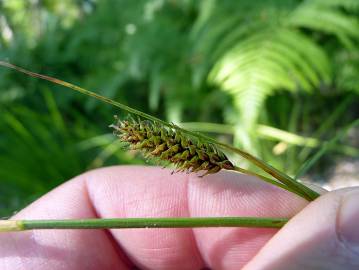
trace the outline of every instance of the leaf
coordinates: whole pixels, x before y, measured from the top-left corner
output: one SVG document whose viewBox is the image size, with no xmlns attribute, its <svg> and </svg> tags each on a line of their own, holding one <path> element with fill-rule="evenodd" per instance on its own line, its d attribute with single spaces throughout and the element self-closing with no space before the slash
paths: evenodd
<svg viewBox="0 0 359 270">
<path fill-rule="evenodd" d="M 272 95 L 277 91 L 306 91 L 310 93 L 321 86 L 331 84 L 333 61 L 329 58 L 325 47 L 319 45 L 320 38 L 326 35 L 334 35 L 345 48 L 353 48 L 359 37 L 359 23 L 352 13 L 358 9 L 357 1 L 351 0 L 340 1 L 336 0 L 317 0 L 315 1 L 304 1 L 299 3 L 279 1 L 274 4 L 270 2 L 262 2 L 256 6 L 248 1 L 236 3 L 238 8 L 246 11 L 234 16 L 235 10 L 235 3 L 226 1 L 206 3 L 203 13 L 198 20 L 191 37 L 196 44 L 193 51 L 199 59 L 199 64 L 194 68 L 193 77 L 195 85 L 201 83 L 206 76 L 209 84 L 218 86 L 222 90 L 228 93 L 233 97 L 236 114 L 234 123 L 242 129 L 238 134 L 249 136 L 262 110 L 264 102 L 268 96 Z"/>
</svg>

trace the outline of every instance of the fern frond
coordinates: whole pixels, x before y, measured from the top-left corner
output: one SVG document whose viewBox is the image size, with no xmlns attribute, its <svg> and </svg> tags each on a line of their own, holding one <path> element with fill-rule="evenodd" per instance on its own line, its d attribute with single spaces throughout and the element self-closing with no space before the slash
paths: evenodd
<svg viewBox="0 0 359 270">
<path fill-rule="evenodd" d="M 235 98 L 235 104 L 241 113 L 241 120 L 249 126 L 253 124 L 256 120 L 263 102 L 268 95 L 272 94 L 275 89 L 285 89 L 290 91 L 294 91 L 298 89 L 303 89 L 310 92 L 323 78 L 327 79 L 330 72 L 327 67 L 328 63 L 326 55 L 312 42 L 306 37 L 298 32 L 290 31 L 286 29 L 280 29 L 271 31 L 264 31 L 255 35 L 240 43 L 224 56 L 220 62 L 215 66 L 210 74 L 209 79 L 211 82 L 221 85 L 222 89 L 232 94 Z M 319 59 L 319 63 L 314 63 L 313 58 Z M 297 44 L 295 48 L 289 48 L 293 44 Z"/>
<path fill-rule="evenodd" d="M 305 91 L 310 92 L 322 85 L 331 84 L 333 65 L 323 46 L 319 46 L 317 36 L 309 35 L 304 29 L 319 33 L 319 37 L 329 35 L 336 37 L 345 48 L 353 48 L 359 39 L 359 23 L 353 12 L 357 11 L 359 7 L 358 0 L 316 0 L 301 2 L 297 4 L 281 1 L 275 5 L 262 2 L 255 7 L 248 0 L 236 5 L 247 11 L 240 16 L 230 16 L 232 4 L 226 1 L 217 5 L 218 11 L 212 5 L 197 24 L 192 38 L 198 45 L 194 50 L 201 58 L 200 64 L 194 70 L 194 81 L 199 82 L 207 75 L 207 81 L 233 96 L 236 115 L 234 124 L 241 127 L 241 133 L 249 134 L 257 121 L 265 99 L 279 90 L 292 91 Z M 211 30 L 207 35 L 205 29 Z"/>
</svg>

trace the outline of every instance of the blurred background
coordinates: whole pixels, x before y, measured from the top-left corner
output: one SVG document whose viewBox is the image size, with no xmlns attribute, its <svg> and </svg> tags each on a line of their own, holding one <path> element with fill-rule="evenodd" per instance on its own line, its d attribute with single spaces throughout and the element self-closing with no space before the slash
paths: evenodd
<svg viewBox="0 0 359 270">
<path fill-rule="evenodd" d="M 356 184 L 359 173 L 359 129 L 354 121 L 359 118 L 359 0 L 268 0 L 264 1 L 242 0 L 136 0 L 0 0 L 0 59 L 22 66 L 33 71 L 63 79 L 192 130 L 198 130 L 244 149 L 291 175 L 311 180 L 330 187 Z M 146 164 L 142 158 L 122 149 L 109 128 L 115 114 L 125 117 L 126 114 L 108 105 L 58 86 L 22 75 L 0 67 L 0 217 L 6 217 L 62 182 L 89 169 L 116 164 Z M 241 166 L 249 166 L 240 159 L 233 157 Z"/>
</svg>

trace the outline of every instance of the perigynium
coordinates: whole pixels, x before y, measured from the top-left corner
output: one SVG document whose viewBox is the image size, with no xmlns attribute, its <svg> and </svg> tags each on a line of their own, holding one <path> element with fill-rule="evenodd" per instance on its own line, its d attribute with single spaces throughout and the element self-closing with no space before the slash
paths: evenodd
<svg viewBox="0 0 359 270">
<path fill-rule="evenodd" d="M 159 123 L 146 120 L 137 120 L 131 119 L 122 121 L 116 118 L 116 123 L 110 126 L 115 130 L 115 135 L 117 135 L 121 141 L 128 143 L 130 149 L 142 151 L 146 157 L 155 158 L 171 163 L 180 171 L 192 172 L 205 171 L 204 175 L 215 173 L 222 169 L 234 170 L 234 166 L 229 160 L 224 153 L 215 147 L 215 145 L 205 142 L 201 142 L 195 138 L 191 138 L 187 135 L 183 135 L 173 124 L 173 128 L 166 127 Z"/>
</svg>

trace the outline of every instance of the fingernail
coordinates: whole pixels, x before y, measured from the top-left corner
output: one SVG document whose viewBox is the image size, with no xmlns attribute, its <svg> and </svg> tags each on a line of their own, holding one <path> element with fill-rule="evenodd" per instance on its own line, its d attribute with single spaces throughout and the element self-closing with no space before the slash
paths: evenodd
<svg viewBox="0 0 359 270">
<path fill-rule="evenodd" d="M 347 194 L 345 194 L 341 204 L 339 215 L 338 225 L 338 229 L 339 237 L 347 244 L 353 249 L 359 252 L 359 191 L 352 191 Z"/>
</svg>

